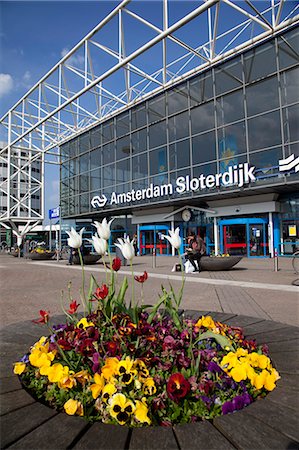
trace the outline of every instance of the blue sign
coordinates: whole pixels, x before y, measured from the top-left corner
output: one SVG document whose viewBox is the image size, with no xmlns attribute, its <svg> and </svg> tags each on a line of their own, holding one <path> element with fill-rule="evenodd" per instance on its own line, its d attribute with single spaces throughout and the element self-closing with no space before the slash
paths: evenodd
<svg viewBox="0 0 299 450">
<path fill-rule="evenodd" d="M 55 208 L 49 210 L 49 219 L 55 219 L 60 217 L 60 208 L 59 206 Z"/>
</svg>

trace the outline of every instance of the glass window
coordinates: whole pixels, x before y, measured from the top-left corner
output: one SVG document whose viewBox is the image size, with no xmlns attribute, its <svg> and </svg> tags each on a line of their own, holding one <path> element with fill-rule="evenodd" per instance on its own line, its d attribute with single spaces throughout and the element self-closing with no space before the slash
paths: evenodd
<svg viewBox="0 0 299 450">
<path fill-rule="evenodd" d="M 68 186 L 68 180 L 63 180 L 60 185 L 61 192 L 61 196 L 62 198 L 67 197 L 69 193 Z"/>
<path fill-rule="evenodd" d="M 79 136 L 79 154 L 84 153 L 89 150 L 90 146 L 89 132 L 87 132 Z"/>
<path fill-rule="evenodd" d="M 77 174 L 78 172 L 78 158 L 74 158 L 69 161 L 69 176 L 73 176 Z"/>
<path fill-rule="evenodd" d="M 260 152 L 255 152 L 250 154 L 250 165 L 255 166 L 255 175 L 257 179 L 266 179 L 275 176 L 275 179 L 279 173 L 279 161 L 283 156 L 281 147 L 272 149 Z"/>
<path fill-rule="evenodd" d="M 80 178 L 80 192 L 85 192 L 89 191 L 89 175 L 81 175 Z"/>
<path fill-rule="evenodd" d="M 61 179 L 64 179 L 70 176 L 69 171 L 69 161 L 67 161 L 61 164 Z"/>
<path fill-rule="evenodd" d="M 87 153 L 85 154 L 80 156 L 79 161 L 79 169 L 80 173 L 81 173 L 85 172 L 89 170 L 89 153 Z"/>
<path fill-rule="evenodd" d="M 103 167 L 102 171 L 103 183 L 103 187 L 106 188 L 106 186 L 111 186 L 115 184 L 115 164 L 111 164 L 104 167 Z"/>
<path fill-rule="evenodd" d="M 149 144 L 150 148 L 158 147 L 158 146 L 166 144 L 167 140 L 166 129 L 166 122 L 165 120 L 163 121 L 158 123 L 150 126 L 149 129 Z"/>
<path fill-rule="evenodd" d="M 191 106 L 195 106 L 204 102 L 212 98 L 213 98 L 213 82 L 211 72 L 207 75 L 203 75 L 196 78 L 190 81 L 189 86 L 190 96 L 190 100 Z"/>
<path fill-rule="evenodd" d="M 100 146 L 102 143 L 101 126 L 97 126 L 97 127 L 91 130 L 90 135 L 91 144 L 91 148 L 95 148 Z"/>
<path fill-rule="evenodd" d="M 169 141 L 172 142 L 172 141 L 181 139 L 186 137 L 189 136 L 189 115 L 188 111 L 187 111 L 170 118 L 168 123 L 169 133 Z"/>
<path fill-rule="evenodd" d="M 165 118 L 166 114 L 166 109 L 165 94 L 163 94 L 158 97 L 155 98 L 148 101 L 148 105 L 149 123 L 161 120 L 161 118 Z"/>
<path fill-rule="evenodd" d="M 90 172 L 90 181 L 91 187 L 90 185 L 91 191 L 96 191 L 100 189 L 101 189 L 101 169 L 99 168 Z"/>
<path fill-rule="evenodd" d="M 272 146 L 276 146 L 281 145 L 281 136 L 280 119 L 280 115 L 278 111 L 259 116 L 248 120 L 248 130 L 249 150 L 256 150 Z"/>
<path fill-rule="evenodd" d="M 119 137 L 129 133 L 130 129 L 129 116 L 129 112 L 122 114 L 116 117 L 116 137 Z"/>
<path fill-rule="evenodd" d="M 103 149 L 99 148 L 92 151 L 91 150 L 90 157 L 90 168 L 91 170 L 96 168 L 101 167 L 102 163 L 102 150 Z"/>
<path fill-rule="evenodd" d="M 130 156 L 130 137 L 128 136 L 126 136 L 116 141 L 116 160 L 117 160 Z"/>
<path fill-rule="evenodd" d="M 217 113 L 217 120 L 218 126 L 227 124 L 244 118 L 244 101 L 243 90 L 239 90 L 237 91 L 226 95 L 217 99 L 216 105 Z"/>
<path fill-rule="evenodd" d="M 224 172 L 228 170 L 229 167 L 247 162 L 247 156 L 245 155 L 234 155 L 231 157 L 230 158 L 228 154 L 224 159 L 221 159 L 219 164 L 220 172 Z"/>
<path fill-rule="evenodd" d="M 131 138 L 132 152 L 134 154 L 145 151 L 147 148 L 147 129 L 145 128 L 131 134 Z"/>
<path fill-rule="evenodd" d="M 285 142 L 291 142 L 299 140 L 299 104 L 298 104 L 283 109 L 284 134 Z"/>
<path fill-rule="evenodd" d="M 117 183 L 130 181 L 130 158 L 128 158 L 116 162 L 116 181 Z"/>
<path fill-rule="evenodd" d="M 247 110 L 248 116 L 251 116 L 263 112 L 278 108 L 279 106 L 278 85 L 278 81 L 276 76 L 270 78 L 246 87 L 246 96 Z"/>
<path fill-rule="evenodd" d="M 133 130 L 146 126 L 147 122 L 146 107 L 145 105 L 141 105 L 132 109 L 131 113 L 132 117 L 132 121 L 131 125 L 132 129 Z"/>
<path fill-rule="evenodd" d="M 216 95 L 218 95 L 231 90 L 237 88 L 241 87 L 242 83 L 242 66 L 240 56 L 232 61 L 222 64 L 219 68 L 215 69 L 215 77 L 216 91 Z"/>
<path fill-rule="evenodd" d="M 150 175 L 152 175 L 160 173 L 167 171 L 168 164 L 167 163 L 167 147 L 163 147 L 149 152 L 150 173 Z"/>
<path fill-rule="evenodd" d="M 285 105 L 293 103 L 299 101 L 299 70 L 297 66 L 297 68 L 286 71 L 281 74 L 281 82 L 282 100 L 282 104 Z"/>
<path fill-rule="evenodd" d="M 168 114 L 171 115 L 186 109 L 188 108 L 188 90 L 186 85 L 184 86 L 178 87 L 173 89 L 167 93 L 168 109 Z"/>
<path fill-rule="evenodd" d="M 69 156 L 70 158 L 75 156 L 77 155 L 78 143 L 78 139 L 76 139 L 74 140 L 69 142 Z"/>
<path fill-rule="evenodd" d="M 60 146 L 60 150 L 61 160 L 64 161 L 69 158 L 69 143 L 66 143 Z"/>
<path fill-rule="evenodd" d="M 238 154 L 245 153 L 246 151 L 246 141 L 245 122 L 241 122 L 236 124 L 227 126 L 220 129 L 218 129 L 218 140 L 219 154 L 219 158 L 228 158 Z"/>
<path fill-rule="evenodd" d="M 144 153 L 139 155 L 132 157 L 132 178 L 134 179 L 143 178 L 148 176 L 148 160 L 147 158 L 148 154 Z"/>
<path fill-rule="evenodd" d="M 103 165 L 110 163 L 115 161 L 115 152 L 114 143 L 109 143 L 111 144 L 107 144 L 102 147 L 102 157 Z"/>
<path fill-rule="evenodd" d="M 272 73 L 276 72 L 277 68 L 276 66 L 275 49 L 275 45 L 274 40 L 268 43 L 254 49 L 245 54 L 244 59 L 245 81 L 247 83 L 251 82 L 258 79 L 265 77 Z"/>
<path fill-rule="evenodd" d="M 139 189 L 141 189 L 148 188 L 149 186 L 147 177 L 146 179 L 141 179 L 132 183 L 132 187 L 135 191 Z"/>
<path fill-rule="evenodd" d="M 212 101 L 208 103 L 204 104 L 191 110 L 191 122 L 192 134 L 196 134 L 210 129 L 215 128 L 214 105 Z"/>
<path fill-rule="evenodd" d="M 279 58 L 279 65 L 280 69 L 284 69 L 298 63 L 299 59 L 298 56 L 299 50 L 298 46 L 299 38 L 299 33 L 298 29 L 294 29 L 278 38 Z"/>
<path fill-rule="evenodd" d="M 89 194 L 83 194 L 79 196 L 80 213 L 87 212 L 90 210 L 89 198 Z"/>
<path fill-rule="evenodd" d="M 169 146 L 169 158 L 170 170 L 180 169 L 181 168 L 185 167 L 190 166 L 190 144 L 189 139 L 186 139 L 186 140 L 174 143 Z"/>
<path fill-rule="evenodd" d="M 70 196 L 71 195 L 78 194 L 79 192 L 79 176 L 77 176 L 69 179 Z"/>
<path fill-rule="evenodd" d="M 199 166 L 195 166 L 193 169 L 193 177 L 200 177 L 201 175 L 205 175 L 203 176 L 206 177 L 209 175 L 215 175 L 217 172 L 217 166 L 216 162 L 210 162 L 212 163 L 203 164 Z M 208 189 L 211 190 L 210 186 Z M 203 189 L 206 190 L 207 188 Z"/>
<path fill-rule="evenodd" d="M 216 159 L 216 142 L 215 131 L 210 131 L 212 132 L 205 133 L 192 138 L 192 152 L 193 164 L 197 164 L 202 163 Z"/>
<path fill-rule="evenodd" d="M 113 138 L 114 140 L 114 123 L 113 119 L 108 122 L 102 125 L 102 135 L 103 143 L 104 143 L 111 141 Z"/>
</svg>

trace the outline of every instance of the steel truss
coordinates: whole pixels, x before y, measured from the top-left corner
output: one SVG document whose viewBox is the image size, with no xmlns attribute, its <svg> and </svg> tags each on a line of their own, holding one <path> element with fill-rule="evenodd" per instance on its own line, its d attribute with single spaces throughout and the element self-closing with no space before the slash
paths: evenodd
<svg viewBox="0 0 299 450">
<path fill-rule="evenodd" d="M 170 20 L 178 3 L 169 0 L 153 1 L 150 6 L 156 10 L 155 21 L 141 15 L 136 1 L 124 0 L 67 54 L 0 119 L 2 138 L 8 143 L 0 152 L 0 162 L 7 163 L 10 170 L 6 179 L 0 183 L 0 192 L 7 197 L 7 211 L 0 212 L 1 223 L 23 222 L 31 223 L 44 218 L 43 205 L 39 212 L 32 204 L 32 195 L 38 194 L 44 205 L 44 163 L 59 163 L 59 145 L 110 116 L 183 79 L 188 76 L 227 58 L 231 55 L 271 36 L 298 21 L 298 5 L 290 9 L 285 0 L 252 1 L 222 0 L 208 0 L 199 2 L 199 6 L 190 11 L 191 3 L 185 2 L 189 9 L 184 16 L 174 21 Z M 17 196 L 13 187 L 15 182 L 20 183 L 25 180 L 27 186 L 25 196 Z M 41 173 L 39 178 L 35 177 L 31 169 L 36 162 L 40 163 Z M 132 29 L 137 32 L 132 40 Z M 230 21 L 229 17 L 234 17 L 233 25 Z M 267 2 L 269 7 L 261 9 Z"/>
</svg>

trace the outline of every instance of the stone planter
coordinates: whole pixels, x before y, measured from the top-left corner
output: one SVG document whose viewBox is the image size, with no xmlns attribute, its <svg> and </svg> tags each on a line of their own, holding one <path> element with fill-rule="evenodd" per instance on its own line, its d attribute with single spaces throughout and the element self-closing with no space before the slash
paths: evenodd
<svg viewBox="0 0 299 450">
<path fill-rule="evenodd" d="M 204 271 L 222 271 L 229 270 L 239 262 L 242 258 L 243 257 L 235 256 L 220 257 L 212 256 L 203 256 L 201 259 L 201 270 Z"/>
<path fill-rule="evenodd" d="M 0 331 L 1 355 L 2 363 L 0 368 L 1 386 L 1 396 L 0 400 L 2 429 L 1 448 L 32 449 L 65 449 L 69 448 L 84 449 L 111 450 L 123 448 L 141 450 L 175 449 L 188 450 L 206 449 L 213 450 L 225 449 L 232 450 L 237 448 L 246 450 L 257 449 L 297 449 L 299 440 L 298 423 L 298 382 L 299 362 L 295 355 L 298 348 L 299 328 L 281 323 L 245 316 L 238 316 L 234 314 L 211 312 L 213 319 L 225 322 L 230 325 L 243 327 L 247 339 L 256 338 L 259 343 L 266 343 L 269 347 L 271 358 L 281 376 L 276 389 L 263 400 L 257 401 L 240 411 L 211 420 L 184 425 L 177 425 L 173 427 L 147 427 L 130 429 L 126 427 L 96 423 L 90 425 L 82 418 L 60 413 L 38 402 L 22 388 L 17 376 L 12 374 L 12 364 L 19 359 L 42 334 L 41 328 L 29 321 L 8 326 Z M 196 318 L 208 312 L 202 311 L 184 311 L 185 317 Z M 61 323 L 65 316 L 54 317 L 56 323 Z"/>
<path fill-rule="evenodd" d="M 48 260 L 52 258 L 55 254 L 55 252 L 49 252 L 41 253 L 31 252 L 33 253 L 28 253 L 26 254 L 26 258 L 28 258 L 32 260 L 39 260 L 37 261 L 44 260 Z"/>
<path fill-rule="evenodd" d="M 97 254 L 90 254 L 88 255 L 84 255 L 83 258 L 84 264 L 87 265 L 95 264 L 96 262 L 100 260 L 101 256 L 100 256 Z M 80 265 L 80 259 L 78 255 L 74 255 L 73 260 L 73 264 Z"/>
</svg>

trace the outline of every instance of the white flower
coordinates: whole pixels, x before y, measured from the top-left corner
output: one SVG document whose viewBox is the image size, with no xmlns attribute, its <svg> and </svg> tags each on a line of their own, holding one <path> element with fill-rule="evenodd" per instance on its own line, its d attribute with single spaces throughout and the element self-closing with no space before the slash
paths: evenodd
<svg viewBox="0 0 299 450">
<path fill-rule="evenodd" d="M 82 235 L 85 229 L 86 228 L 82 228 L 78 234 L 73 227 L 72 227 L 70 232 L 66 231 L 66 232 L 69 236 L 68 240 L 67 240 L 69 247 L 76 249 L 81 247 L 82 243 Z"/>
<path fill-rule="evenodd" d="M 98 236 L 103 239 L 108 240 L 109 240 L 111 234 L 110 230 L 110 226 L 112 222 L 115 219 L 111 219 L 107 224 L 107 220 L 105 217 L 102 222 L 102 223 L 96 221 L 91 225 L 94 225 L 97 229 Z"/>
<path fill-rule="evenodd" d="M 121 251 L 125 259 L 130 260 L 132 260 L 135 254 L 134 246 L 133 244 L 134 240 L 130 241 L 129 235 L 127 238 L 118 238 L 119 243 L 117 244 L 116 242 L 115 246 L 119 248 Z"/>
<path fill-rule="evenodd" d="M 92 243 L 96 252 L 97 253 L 102 256 L 106 253 L 107 247 L 107 242 L 106 240 L 101 238 L 96 235 L 94 235 L 93 234 L 92 239 L 88 239 L 89 242 Z"/>
<path fill-rule="evenodd" d="M 180 230 L 178 226 L 175 230 L 176 231 L 168 230 L 170 236 L 163 235 L 163 237 L 167 239 L 174 248 L 178 250 L 180 248 L 181 244 L 181 238 L 179 234 Z"/>
</svg>

